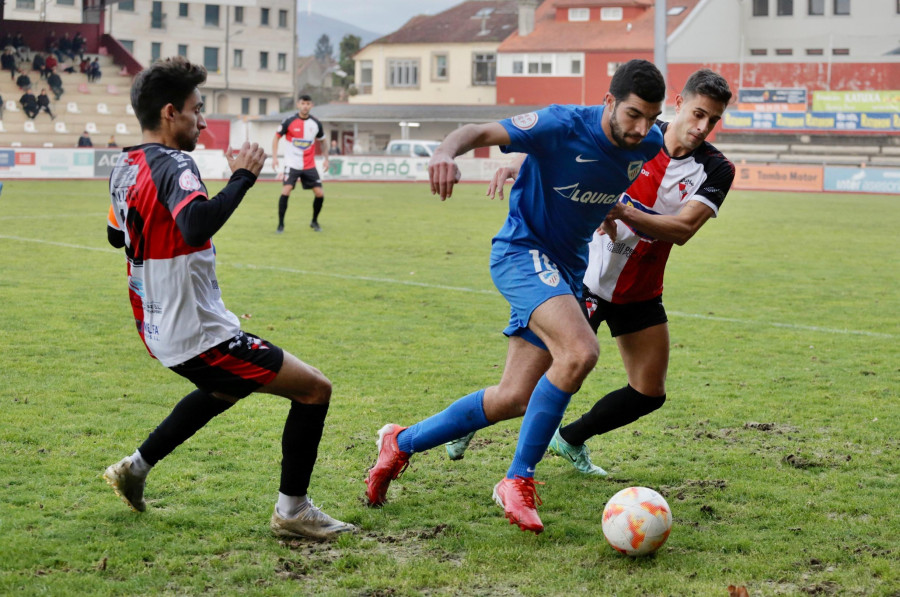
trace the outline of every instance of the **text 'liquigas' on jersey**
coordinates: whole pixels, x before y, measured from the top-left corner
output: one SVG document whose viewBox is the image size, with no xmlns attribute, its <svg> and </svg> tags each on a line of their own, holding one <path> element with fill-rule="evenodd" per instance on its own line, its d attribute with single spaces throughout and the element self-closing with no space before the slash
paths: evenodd
<svg viewBox="0 0 900 597">
<path fill-rule="evenodd" d="M 503 227 L 494 239 L 494 251 L 498 251 L 498 243 L 538 248 L 560 267 L 560 271 L 568 278 L 575 278 L 579 287 L 588 260 L 588 242 L 622 192 L 638 177 L 645 162 L 657 154 L 662 144 L 662 135 L 655 125 L 636 149 L 620 149 L 607 138 L 601 126 L 604 106 L 572 106 L 552 105 L 539 111 L 499 121 L 510 134 L 510 145 L 500 147 L 503 152 L 520 152 L 528 154 L 509 193 L 509 214 Z"/>
<path fill-rule="evenodd" d="M 711 144 L 705 141 L 689 154 L 675 158 L 671 157 L 664 147 L 646 165 L 638 178 L 623 195 L 621 200 L 646 213 L 662 215 L 676 215 L 691 201 L 701 202 L 712 210 L 715 218 L 732 184 L 735 171 L 733 164 Z M 610 302 L 621 304 L 649 300 L 662 294 L 664 271 L 672 246 L 672 242 L 660 241 L 617 220 L 617 237 L 614 243 L 607 235 L 595 234 L 590 244 L 590 257 L 584 283 L 593 293 Z M 668 123 L 657 122 L 663 132 L 667 129 Z"/>
<path fill-rule="evenodd" d="M 126 149 L 118 160 L 110 177 L 111 210 L 108 225 L 124 233 L 129 295 L 137 328 L 150 354 L 167 367 L 175 366 L 238 334 L 240 327 L 238 318 L 225 308 L 216 276 L 214 248 L 210 239 L 198 247 L 187 245 L 176 223 L 177 214 L 193 200 L 209 198 L 194 161 L 187 153 L 158 144 L 145 144 Z"/>
</svg>

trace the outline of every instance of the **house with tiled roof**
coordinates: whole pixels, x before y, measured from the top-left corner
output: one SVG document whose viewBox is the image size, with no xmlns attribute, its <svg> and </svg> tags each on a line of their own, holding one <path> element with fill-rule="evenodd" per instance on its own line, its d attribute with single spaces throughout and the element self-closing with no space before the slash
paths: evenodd
<svg viewBox="0 0 900 597">
<path fill-rule="evenodd" d="M 354 55 L 356 84 L 350 99 L 350 104 L 491 105 L 496 103 L 496 65 L 498 45 L 516 30 L 518 19 L 517 0 L 468 0 L 435 15 L 422 15 L 414 17 L 396 31 L 371 42 Z"/>
<path fill-rule="evenodd" d="M 503 104 L 568 103 L 579 104 L 598 104 L 602 102 L 612 76 L 619 64 L 634 58 L 654 59 L 654 0 L 545 0 L 535 10 L 531 19 L 524 15 L 518 31 L 503 42 L 498 49 L 497 102 Z M 701 0 L 676 0 L 666 19 L 667 33 L 672 34 L 684 21 Z M 521 10 L 529 10 L 528 2 L 524 2 Z M 530 19 L 533 29 L 526 27 Z"/>
</svg>

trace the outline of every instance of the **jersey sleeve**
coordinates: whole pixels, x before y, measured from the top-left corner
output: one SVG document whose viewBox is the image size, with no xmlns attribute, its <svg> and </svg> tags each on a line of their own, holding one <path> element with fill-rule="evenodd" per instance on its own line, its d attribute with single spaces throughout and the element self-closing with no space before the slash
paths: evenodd
<svg viewBox="0 0 900 597">
<path fill-rule="evenodd" d="M 199 170 L 191 157 L 183 152 L 172 153 L 166 152 L 160 156 L 156 164 L 150 165 L 157 191 L 157 199 L 165 205 L 175 219 L 184 207 L 192 201 L 198 198 L 206 199 L 208 195 L 205 186 L 201 180 Z"/>
<path fill-rule="evenodd" d="M 310 116 L 315 122 L 317 126 L 317 130 L 316 139 L 322 139 L 325 137 L 324 128 L 321 122 L 317 118 Z"/>
<path fill-rule="evenodd" d="M 290 124 L 292 120 L 292 117 L 289 117 L 281 122 L 279 126 L 276 130 L 275 135 L 278 137 L 282 137 L 288 130 Z"/>
<path fill-rule="evenodd" d="M 557 105 L 552 105 L 539 111 L 522 114 L 500 121 L 501 125 L 506 129 L 510 137 L 510 143 L 499 147 L 505 153 L 520 153 L 537 154 L 552 153 L 565 139 L 567 135 L 572 129 L 572 113 L 564 107 Z"/>
<path fill-rule="evenodd" d="M 717 150 L 710 148 L 711 152 L 709 156 L 707 165 L 708 175 L 702 186 L 695 194 L 692 199 L 704 203 L 712 209 L 716 215 L 732 185 L 735 174 L 734 165 Z"/>
</svg>

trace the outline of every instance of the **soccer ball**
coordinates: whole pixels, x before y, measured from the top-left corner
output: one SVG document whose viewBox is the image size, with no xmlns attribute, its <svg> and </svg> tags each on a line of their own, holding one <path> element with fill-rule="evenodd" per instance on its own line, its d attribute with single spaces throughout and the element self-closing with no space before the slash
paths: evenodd
<svg viewBox="0 0 900 597">
<path fill-rule="evenodd" d="M 644 487 L 629 487 L 618 492 L 609 500 L 603 511 L 602 530 L 605 537 L 611 546 L 618 551 L 630 556 L 646 555 L 654 552 L 665 543 L 670 533 L 672 522 L 671 511 L 666 501 L 657 491 Z"/>
</svg>

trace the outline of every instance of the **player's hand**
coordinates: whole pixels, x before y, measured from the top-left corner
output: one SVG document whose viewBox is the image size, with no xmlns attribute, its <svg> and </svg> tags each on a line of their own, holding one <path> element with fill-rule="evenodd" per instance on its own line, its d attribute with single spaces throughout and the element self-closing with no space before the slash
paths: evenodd
<svg viewBox="0 0 900 597">
<path fill-rule="evenodd" d="M 324 173 L 327 173 L 330 167 L 330 163 L 328 159 L 324 159 L 323 164 L 323 169 Z"/>
<path fill-rule="evenodd" d="M 489 184 L 486 195 L 492 199 L 494 199 L 496 193 L 501 201 L 504 199 L 504 185 L 507 180 L 515 180 L 515 174 L 512 168 L 505 166 L 497 169 L 494 174 Z"/>
<path fill-rule="evenodd" d="M 276 155 L 272 155 L 272 167 L 273 169 L 277 174 L 278 170 L 278 163 L 279 165 L 278 159 Z"/>
<path fill-rule="evenodd" d="M 461 179 L 461 173 L 454 160 L 449 156 L 436 153 L 432 157 L 429 163 L 428 170 L 431 189 L 432 194 L 438 194 L 443 201 L 452 195 L 453 186 Z"/>
<path fill-rule="evenodd" d="M 244 142 L 237 154 L 233 156 L 233 151 L 230 146 L 226 151 L 226 159 L 232 172 L 234 172 L 239 169 L 247 169 L 257 177 L 260 173 L 266 158 L 264 150 L 256 143 Z"/>
<path fill-rule="evenodd" d="M 597 230 L 600 235 L 607 235 L 613 243 L 615 242 L 617 237 L 617 224 L 615 218 L 610 218 L 610 216 L 607 216 L 604 221 L 601 225 Z"/>
</svg>

